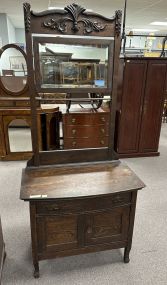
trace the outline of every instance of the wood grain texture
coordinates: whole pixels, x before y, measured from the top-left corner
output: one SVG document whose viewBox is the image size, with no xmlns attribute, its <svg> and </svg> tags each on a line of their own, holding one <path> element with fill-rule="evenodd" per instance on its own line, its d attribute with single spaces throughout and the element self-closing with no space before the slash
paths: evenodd
<svg viewBox="0 0 167 285">
<path fill-rule="evenodd" d="M 29 195 L 47 195 L 47 199 L 78 197 L 105 195 L 117 192 L 126 191 L 135 189 L 139 189 L 144 187 L 144 183 L 129 169 L 129 167 L 118 161 L 114 163 L 99 163 L 92 165 L 80 165 L 65 167 L 56 168 L 36 169 L 30 170 L 27 169 L 23 171 L 21 189 L 21 193 L 20 198 L 24 200 L 32 200 Z"/>
</svg>

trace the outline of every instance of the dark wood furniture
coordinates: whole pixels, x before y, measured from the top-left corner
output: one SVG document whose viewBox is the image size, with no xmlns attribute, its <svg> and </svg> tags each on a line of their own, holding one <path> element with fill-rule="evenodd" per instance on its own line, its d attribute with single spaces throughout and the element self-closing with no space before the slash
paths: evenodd
<svg viewBox="0 0 167 285">
<path fill-rule="evenodd" d="M 4 70 L 3 68 L 2 73 L 2 75 L 5 76 L 14 76 L 15 75 L 14 70 Z"/>
<path fill-rule="evenodd" d="M 0 77 L 0 107 L 26 107 L 30 106 L 29 93 L 29 87 L 27 83 L 27 76 L 23 75 L 23 76 L 12 76 L 4 76 L 3 77 L 4 73 L 3 71 Z M 18 45 L 12 44 L 7 44 L 0 49 L 0 60 L 1 60 L 6 52 L 7 52 L 8 57 L 11 49 L 15 49 L 16 51 L 20 53 L 20 54 L 26 62 L 27 61 L 27 57 L 25 52 Z M 9 70 L 8 73 L 13 73 L 13 70 Z"/>
<path fill-rule="evenodd" d="M 1 139 L 0 146 L 0 159 L 3 160 L 24 160 L 29 159 L 32 155 L 32 151 L 30 152 L 25 151 L 21 152 L 12 152 L 10 148 L 9 133 L 9 124 L 13 121 L 20 119 L 24 121 L 31 127 L 31 122 L 30 109 L 28 108 L 0 108 L 0 135 Z"/>
<path fill-rule="evenodd" d="M 32 156 L 32 152 L 23 151 L 21 152 L 11 152 L 10 147 L 8 129 L 9 124 L 13 121 L 19 119 L 26 121 L 29 126 L 31 126 L 30 106 L 29 93 L 29 88 L 27 82 L 27 78 L 24 71 L 23 76 L 17 76 L 15 73 L 15 76 L 6 76 L 11 75 L 15 72 L 12 70 L 8 70 L 8 72 L 4 72 L 2 69 L 2 73 L 0 77 L 0 160 L 17 160 L 28 159 Z M 3 63 L 3 58 L 6 52 L 8 57 L 12 50 L 15 49 L 18 54 L 19 51 L 26 63 L 26 55 L 24 51 L 18 46 L 14 44 L 7 44 L 0 49 L 0 59 Z M 5 61 L 7 65 L 7 57 Z"/>
<path fill-rule="evenodd" d="M 163 107 L 164 98 L 167 87 L 167 59 L 147 58 L 125 58 L 120 60 L 119 80 L 118 89 L 117 119 L 115 149 L 121 158 L 126 157 L 148 156 L 159 155 L 158 149 L 161 126 Z"/>
<path fill-rule="evenodd" d="M 5 259 L 6 255 L 5 250 L 5 246 L 3 238 L 2 228 L 1 223 L 1 218 L 0 221 L 0 283 L 1 285 L 2 275 L 3 266 Z"/>
<path fill-rule="evenodd" d="M 17 128 L 21 128 L 24 127 L 23 122 L 25 121 L 31 129 L 31 113 L 30 108 L 12 108 L 7 108 L 0 108 L 0 139 L 1 137 L 0 146 L 0 160 L 29 160 L 32 156 L 32 151 L 11 151 L 10 145 L 9 134 L 9 126 L 12 122 L 16 122 L 16 120 L 20 120 L 19 125 L 13 125 Z M 59 108 L 52 108 L 44 105 L 40 108 L 38 108 L 38 114 L 37 118 L 38 128 L 38 140 L 40 151 L 45 150 L 58 149 L 60 141 L 59 136 L 59 120 L 60 115 Z"/>
<path fill-rule="evenodd" d="M 82 7 L 76 4 L 69 5 L 62 10 L 52 10 L 36 13 L 30 10 L 30 4 L 24 2 L 24 11 L 27 53 L 28 83 L 31 87 L 30 92 L 32 123 L 33 158 L 27 162 L 27 166 L 22 175 L 21 193 L 20 198 L 30 203 L 30 213 L 33 261 L 35 270 L 34 277 L 39 277 L 39 260 L 115 248 L 125 248 L 124 261 L 129 263 L 129 254 L 131 247 L 135 210 L 137 191 L 145 186 L 136 175 L 126 166 L 118 161 L 113 161 L 117 158 L 114 147 L 115 114 L 117 87 L 117 80 L 120 48 L 121 12 L 117 10 L 113 18 L 108 18 L 92 12 L 88 12 Z M 67 46 L 80 46 L 82 53 L 86 46 L 93 54 L 95 49 L 103 48 L 105 66 L 107 73 L 105 84 L 101 86 L 94 83 L 85 87 L 72 84 L 68 86 L 43 84 L 40 65 L 40 52 L 43 51 L 43 47 L 52 44 Z M 63 114 L 63 121 L 66 147 L 62 150 L 40 151 L 38 136 L 38 116 L 36 102 L 43 91 L 42 101 L 49 100 L 48 93 L 54 94 L 55 100 L 58 100 L 55 93 L 82 94 L 79 98 L 64 97 L 64 101 L 88 102 L 88 95 L 85 100 L 85 94 L 95 93 L 94 97 L 89 99 L 89 105 L 93 100 L 97 101 L 96 94 L 108 95 L 109 109 L 103 112 L 75 113 Z M 74 149 L 69 143 L 70 136 L 79 134 L 83 142 L 86 135 L 89 142 L 85 144 L 77 141 L 77 145 Z M 94 148 L 91 142 L 93 135 L 99 135 L 100 139 Z M 56 34 L 65 34 L 66 37 L 52 36 Z M 101 130 L 104 129 L 103 139 L 101 137 Z M 98 144 L 104 139 L 104 145 Z M 51 37 L 46 37 L 46 34 L 51 34 Z M 104 126 L 96 128 L 98 124 Z M 38 91 L 39 96 L 35 97 Z"/>
<path fill-rule="evenodd" d="M 30 209 L 33 263 L 35 268 L 34 277 L 39 277 L 39 261 L 45 259 L 111 249 L 118 248 L 125 248 L 124 257 L 124 263 L 129 262 L 129 253 L 131 248 L 136 204 L 137 191 L 145 186 L 142 181 L 125 165 L 118 161 L 110 163 L 108 162 L 82 165 L 66 166 L 62 168 L 40 169 L 33 170 L 29 169 L 24 170 L 22 177 L 21 194 L 20 198 L 30 203 Z"/>
<path fill-rule="evenodd" d="M 41 127 L 40 125 L 41 133 L 41 141 L 42 139 L 41 146 L 41 150 L 50 150 L 59 149 L 60 147 L 60 126 L 61 112 L 59 111 L 59 107 L 51 108 L 52 107 L 46 108 L 44 104 L 41 111 L 40 120 Z"/>
<path fill-rule="evenodd" d="M 108 143 L 109 127 L 109 110 L 108 112 L 101 109 L 96 110 L 90 109 L 80 109 L 75 110 L 68 113 L 63 114 L 63 126 L 64 148 L 67 149 L 72 149 L 100 147 L 107 147 Z"/>
</svg>

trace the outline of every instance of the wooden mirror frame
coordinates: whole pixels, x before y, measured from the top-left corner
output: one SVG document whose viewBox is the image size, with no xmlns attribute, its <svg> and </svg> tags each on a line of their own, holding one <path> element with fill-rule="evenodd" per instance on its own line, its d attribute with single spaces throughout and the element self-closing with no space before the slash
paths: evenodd
<svg viewBox="0 0 167 285">
<path fill-rule="evenodd" d="M 1 79 L 1 75 L 0 77 L 0 87 L 4 92 L 5 96 L 9 96 L 10 95 L 15 96 L 19 96 L 25 93 L 28 89 L 28 79 L 23 89 L 17 92 L 12 91 L 7 89 L 4 85 Z M 17 50 L 22 54 L 25 59 L 27 65 L 27 56 L 23 49 L 18 46 L 19 45 L 12 44 L 8 44 L 4 46 L 0 49 L 0 61 L 2 55 L 7 49 L 12 48 L 16 49 Z"/>
<path fill-rule="evenodd" d="M 49 165 L 59 165 L 73 163 L 78 163 L 102 161 L 109 161 L 117 158 L 114 148 L 115 111 L 116 105 L 117 82 L 119 59 L 121 44 L 121 40 L 120 36 L 121 30 L 121 24 L 122 12 L 118 10 L 113 18 L 107 18 L 96 13 L 86 11 L 86 9 L 76 4 L 72 4 L 65 7 L 64 10 L 60 9 L 54 10 L 49 10 L 38 13 L 33 12 L 29 3 L 23 3 L 24 11 L 25 32 L 26 38 L 27 59 L 28 80 L 28 84 L 30 88 L 31 113 L 32 117 L 32 146 L 34 155 L 27 165 L 29 167 Z M 112 84 L 112 104 L 110 104 L 109 137 L 109 142 L 108 147 L 99 148 L 68 150 L 61 150 L 42 152 L 39 151 L 39 142 L 37 130 L 37 105 L 35 75 L 33 59 L 34 52 L 33 45 L 33 36 L 36 34 L 44 36 L 47 34 L 54 35 L 68 35 L 87 36 L 85 35 L 103 37 L 114 37 L 113 71 L 111 80 Z M 62 93 L 60 89 L 58 93 Z M 93 90 L 89 90 L 90 93 Z"/>
</svg>

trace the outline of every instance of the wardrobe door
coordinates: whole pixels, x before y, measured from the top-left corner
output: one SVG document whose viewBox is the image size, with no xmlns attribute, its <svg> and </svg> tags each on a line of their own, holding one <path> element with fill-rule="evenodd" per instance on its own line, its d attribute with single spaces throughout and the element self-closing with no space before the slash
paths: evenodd
<svg viewBox="0 0 167 285">
<path fill-rule="evenodd" d="M 141 119 L 142 107 L 144 95 L 145 79 L 146 77 L 147 61 L 141 60 L 135 60 L 126 60 L 125 64 L 124 75 L 123 89 L 122 94 L 122 99 L 120 115 L 119 122 L 119 128 L 117 146 L 117 150 L 119 154 L 123 154 L 134 153 L 138 152 L 138 148 L 140 129 Z"/>
<path fill-rule="evenodd" d="M 148 68 L 145 93 L 143 109 L 142 118 L 139 147 L 139 151 L 144 153 L 145 152 L 157 152 L 158 150 L 159 139 L 160 133 L 162 116 L 164 96 L 165 94 L 166 83 L 167 69 L 167 65 L 165 61 L 161 60 L 149 61 Z"/>
</svg>

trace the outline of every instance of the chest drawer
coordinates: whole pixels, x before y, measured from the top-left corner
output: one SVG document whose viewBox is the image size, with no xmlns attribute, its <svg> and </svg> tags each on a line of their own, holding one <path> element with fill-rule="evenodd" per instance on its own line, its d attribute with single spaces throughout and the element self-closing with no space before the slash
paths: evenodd
<svg viewBox="0 0 167 285">
<path fill-rule="evenodd" d="M 77 113 L 64 114 L 63 117 L 63 123 L 66 125 L 87 125 L 102 124 L 109 123 L 109 113 L 107 112 L 103 112 L 101 113 L 81 113 L 77 114 Z"/>
<path fill-rule="evenodd" d="M 102 125 L 88 126 L 77 126 L 79 125 L 74 126 L 68 125 L 67 127 L 65 126 L 63 127 L 64 137 L 73 138 L 87 138 L 92 137 L 90 138 L 99 137 L 108 136 L 109 130 L 109 126 L 107 123 L 106 125 L 100 124 Z"/>
<path fill-rule="evenodd" d="M 99 138 L 97 137 L 95 138 L 64 138 L 64 147 L 65 149 L 70 148 L 70 149 L 87 148 L 94 148 L 107 147 L 108 145 L 108 137 L 103 137 Z"/>
<path fill-rule="evenodd" d="M 69 199 L 65 200 L 47 201 L 43 201 L 39 202 L 39 200 L 36 204 L 36 208 L 37 214 L 52 215 L 56 214 L 56 215 L 64 213 L 67 214 L 82 213 L 91 211 L 95 211 L 113 208 L 118 206 L 122 206 L 131 203 L 131 192 L 127 192 L 125 193 L 120 193 L 114 194 L 110 196 L 102 197 L 90 198 L 70 200 Z"/>
</svg>

